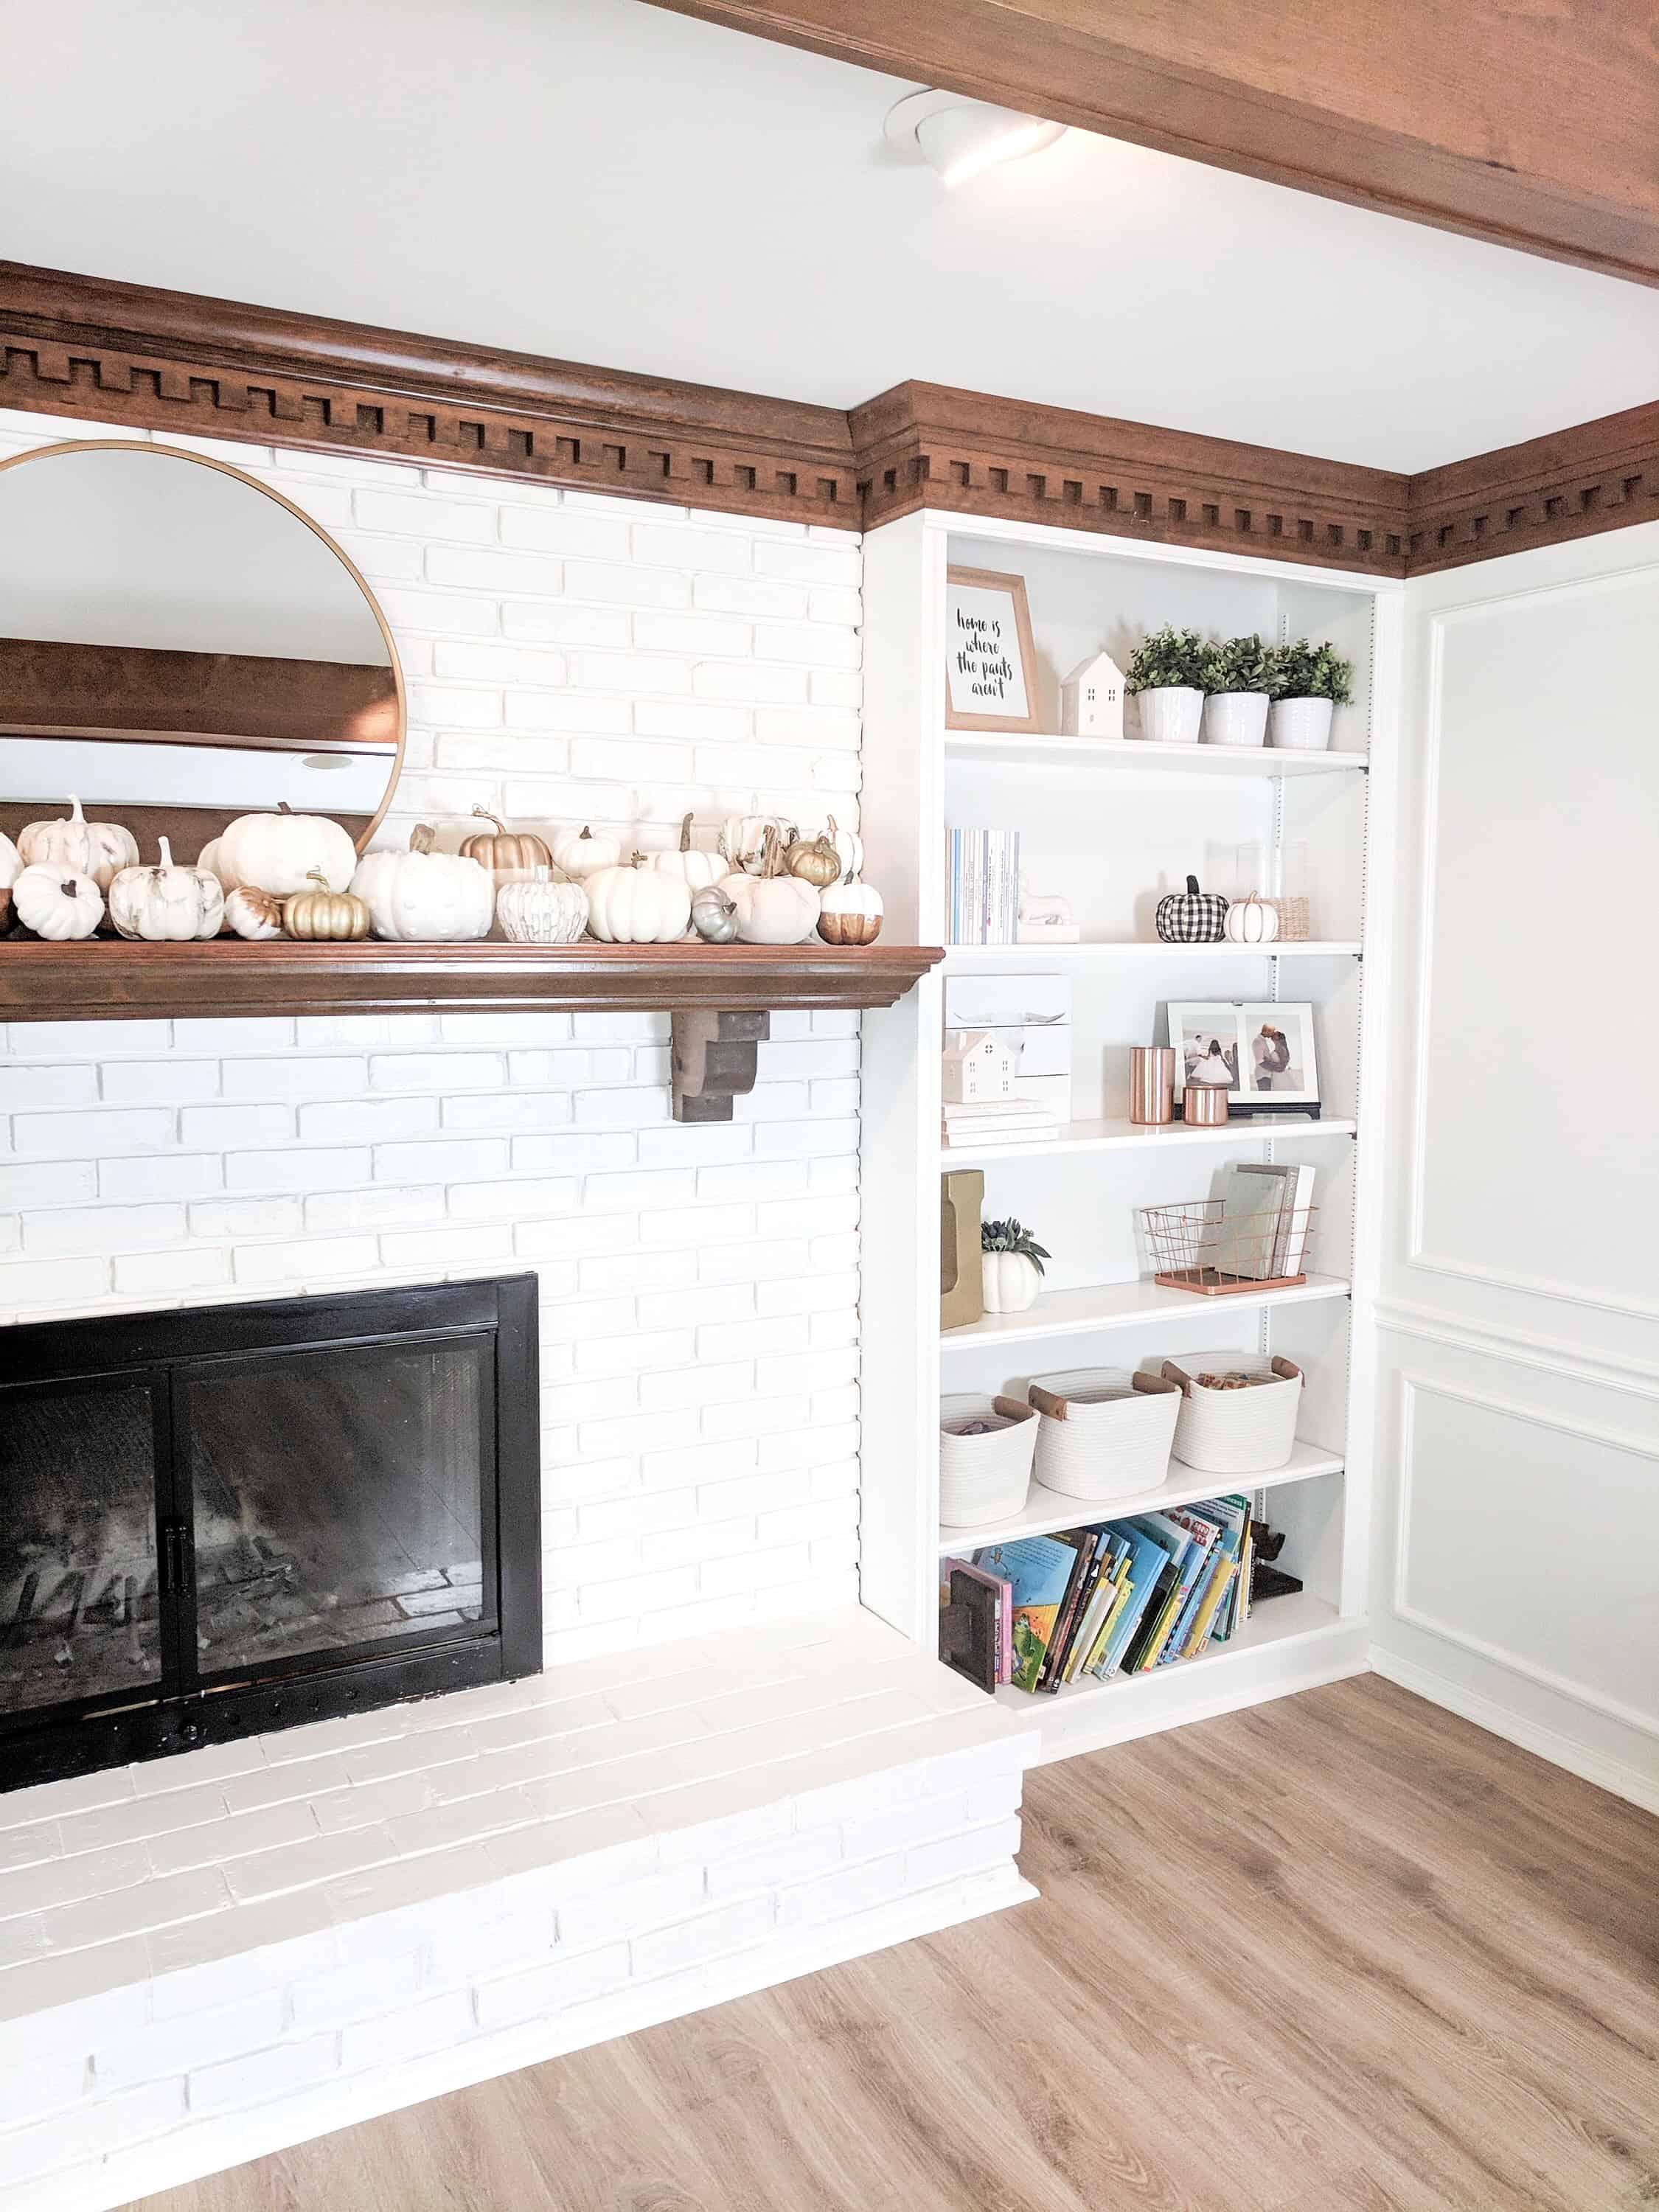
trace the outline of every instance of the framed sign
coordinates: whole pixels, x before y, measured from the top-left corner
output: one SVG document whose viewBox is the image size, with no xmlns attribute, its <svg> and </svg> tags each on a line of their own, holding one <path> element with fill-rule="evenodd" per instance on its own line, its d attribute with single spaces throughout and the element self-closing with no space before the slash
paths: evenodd
<svg viewBox="0 0 1659 2212">
<path fill-rule="evenodd" d="M 1022 576 L 951 567 L 947 571 L 946 618 L 946 728 L 1036 734 L 1042 726 L 1036 703 L 1035 656 L 1024 580 Z"/>
</svg>

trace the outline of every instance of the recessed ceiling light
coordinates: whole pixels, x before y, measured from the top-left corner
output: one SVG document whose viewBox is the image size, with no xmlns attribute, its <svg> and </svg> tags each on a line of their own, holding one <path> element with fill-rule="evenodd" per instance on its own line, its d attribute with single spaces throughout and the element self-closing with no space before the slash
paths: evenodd
<svg viewBox="0 0 1659 2212">
<path fill-rule="evenodd" d="M 925 160 L 950 188 L 993 166 L 1029 156 L 1054 143 L 1066 131 L 1063 125 L 949 92 L 930 89 L 906 96 L 891 109 L 885 118 L 884 134 L 889 143 L 913 158 Z"/>
</svg>

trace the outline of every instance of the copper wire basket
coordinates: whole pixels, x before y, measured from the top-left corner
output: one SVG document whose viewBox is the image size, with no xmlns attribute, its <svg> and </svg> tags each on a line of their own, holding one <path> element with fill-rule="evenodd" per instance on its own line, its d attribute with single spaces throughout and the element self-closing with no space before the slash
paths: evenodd
<svg viewBox="0 0 1659 2212">
<path fill-rule="evenodd" d="M 1157 1284 L 1211 1296 L 1289 1287 L 1306 1281 L 1299 1264 L 1308 1252 L 1319 1208 L 1313 1205 L 1224 1215 L 1223 1200 L 1213 1199 L 1141 1208 Z"/>
</svg>

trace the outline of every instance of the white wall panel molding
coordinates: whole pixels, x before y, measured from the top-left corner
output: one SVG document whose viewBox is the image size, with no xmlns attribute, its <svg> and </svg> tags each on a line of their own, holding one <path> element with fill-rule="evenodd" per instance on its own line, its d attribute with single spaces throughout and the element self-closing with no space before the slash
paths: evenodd
<svg viewBox="0 0 1659 2212">
<path fill-rule="evenodd" d="M 1659 1366 L 1588 1355 L 1569 1340 L 1485 1325 L 1462 1316 L 1452 1316 L 1401 1300 L 1384 1299 L 1375 1309 L 1380 1327 L 1386 1331 L 1598 1388 L 1659 1400 Z"/>
<path fill-rule="evenodd" d="M 1398 1619 L 1486 1662 L 1506 1669 L 1553 1693 L 1659 1744 L 1659 1711 L 1650 1711 L 1573 1678 L 1514 1648 L 1437 1614 L 1410 1597 L 1411 1544 L 1419 1469 L 1418 1403 L 1429 1396 L 1553 1433 L 1564 1439 L 1564 1449 L 1591 1444 L 1659 1467 L 1659 1442 L 1599 1424 L 1564 1419 L 1513 1396 L 1456 1388 L 1420 1374 L 1403 1370 L 1398 1375 L 1400 1468 L 1396 1503 L 1392 1608 Z M 1484 1563 L 1471 1559 L 1459 1564 L 1479 1574 Z M 1501 1510 L 1501 1500 L 1492 1500 L 1494 1520 Z"/>
</svg>

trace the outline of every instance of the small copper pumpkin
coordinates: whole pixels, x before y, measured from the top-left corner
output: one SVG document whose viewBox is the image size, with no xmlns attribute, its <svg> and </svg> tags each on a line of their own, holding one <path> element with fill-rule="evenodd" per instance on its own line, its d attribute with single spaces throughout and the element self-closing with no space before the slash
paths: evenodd
<svg viewBox="0 0 1659 2212">
<path fill-rule="evenodd" d="M 319 870 L 307 872 L 317 889 L 289 895 L 283 903 L 283 923 L 285 934 L 292 939 L 316 941 L 351 941 L 367 937 L 369 925 L 369 910 L 363 900 L 349 892 L 334 892 Z"/>
<path fill-rule="evenodd" d="M 532 833 L 508 831 L 502 821 L 476 804 L 471 812 L 489 825 L 489 829 L 465 836 L 459 845 L 459 854 L 476 860 L 489 872 L 497 887 L 512 881 L 535 881 L 538 867 L 552 868 L 552 858 L 548 842 Z"/>
<path fill-rule="evenodd" d="M 842 873 L 842 856 L 828 835 L 822 834 L 814 839 L 792 842 L 784 855 L 784 865 L 787 872 L 822 891 L 839 880 Z"/>
</svg>

